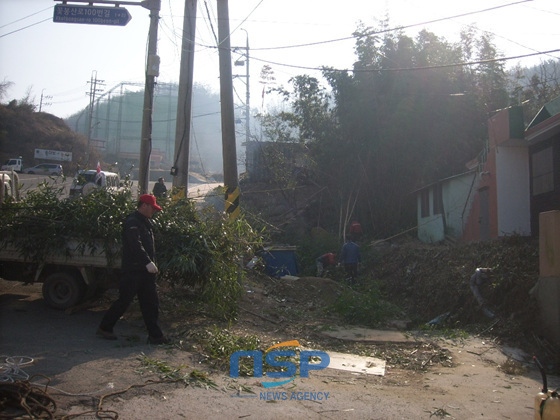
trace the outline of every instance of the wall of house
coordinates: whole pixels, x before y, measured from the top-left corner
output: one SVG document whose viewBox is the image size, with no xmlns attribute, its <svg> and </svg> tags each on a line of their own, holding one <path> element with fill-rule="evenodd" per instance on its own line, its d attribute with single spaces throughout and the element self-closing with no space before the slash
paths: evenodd
<svg viewBox="0 0 560 420">
<path fill-rule="evenodd" d="M 539 278 L 537 283 L 530 292 L 533 297 L 538 301 L 542 325 L 544 328 L 543 334 L 556 346 L 560 346 L 560 307 L 558 303 L 560 300 L 560 210 L 555 210 L 546 212 L 540 214 L 539 233 Z"/>
<path fill-rule="evenodd" d="M 499 170 L 496 173 L 497 203 L 497 234 L 500 236 L 515 233 L 523 235 L 531 235 L 530 216 L 530 194 L 529 163 L 528 150 L 527 146 L 522 147 L 504 146 L 498 146 L 496 150 L 496 166 Z"/>
<path fill-rule="evenodd" d="M 476 177 L 473 194 L 472 205 L 469 212 L 464 219 L 464 224 L 462 240 L 466 242 L 477 241 L 492 238 L 497 236 L 498 229 L 497 224 L 497 207 L 496 184 L 496 163 L 495 154 L 491 150 L 488 155 L 487 161 L 476 174 Z M 481 205 L 481 192 L 486 190 L 487 198 L 487 206 Z M 484 227 L 483 219 L 487 219 L 487 232 L 484 231 Z"/>
<path fill-rule="evenodd" d="M 474 199 L 472 208 L 466 222 L 463 237 L 463 241 L 474 241 L 485 240 L 516 233 L 530 235 L 530 196 L 528 147 L 524 139 L 522 113 L 520 107 L 512 107 L 496 113 L 489 121 L 489 148 L 486 161 L 481 166 L 479 173 L 480 180 Z"/>
<path fill-rule="evenodd" d="M 453 179 L 443 185 L 443 191 L 444 209 L 446 217 L 447 234 L 457 239 L 461 238 L 466 218 L 471 208 L 474 199 L 473 188 L 476 183 L 476 173 L 472 172 Z"/>
<path fill-rule="evenodd" d="M 464 220 L 471 207 L 474 196 L 472 190 L 476 175 L 472 172 L 441 181 L 443 208 L 443 214 L 434 214 L 434 190 L 435 186 L 429 187 L 429 199 L 430 207 L 429 216 L 425 217 L 421 217 L 421 194 L 418 194 L 417 205 L 418 238 L 423 242 L 428 243 L 438 242 L 444 240 L 446 235 L 457 239 L 461 237 L 463 229 Z"/>
<path fill-rule="evenodd" d="M 421 242 L 430 243 L 438 242 L 444 239 L 445 235 L 442 215 L 438 214 L 434 215 L 433 200 L 433 188 L 429 188 L 428 192 L 429 196 L 429 215 L 425 217 L 421 217 L 422 211 L 422 193 L 417 194 L 417 215 L 418 237 Z"/>
<path fill-rule="evenodd" d="M 531 230 L 533 234 L 539 233 L 539 214 L 543 212 L 558 209 L 560 209 L 560 134 L 556 134 L 530 147 L 529 150 L 530 156 L 537 152 L 549 147 L 552 147 L 553 157 L 553 184 L 554 190 L 531 196 Z M 530 161 L 530 168 L 532 164 Z"/>
</svg>

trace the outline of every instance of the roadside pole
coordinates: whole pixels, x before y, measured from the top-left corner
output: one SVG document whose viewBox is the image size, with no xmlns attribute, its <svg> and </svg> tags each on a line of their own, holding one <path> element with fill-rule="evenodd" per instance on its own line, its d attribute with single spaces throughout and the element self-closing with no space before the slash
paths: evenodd
<svg viewBox="0 0 560 420">
<path fill-rule="evenodd" d="M 173 186 L 179 198 L 186 198 L 188 189 L 189 156 L 190 148 L 190 134 L 192 107 L 193 79 L 194 79 L 194 57 L 197 7 L 197 0 L 185 0 L 185 5 L 181 57 L 178 95 L 177 104 L 176 137 L 175 135 L 175 158 L 171 173 L 173 177 Z"/>
<path fill-rule="evenodd" d="M 161 0 L 151 0 L 145 7 L 150 10 L 150 23 L 148 47 L 148 56 L 146 62 L 146 78 L 144 96 L 141 141 L 139 165 L 139 194 L 145 194 L 148 192 L 149 172 L 149 167 L 152 144 L 152 119 L 155 79 L 159 74 L 159 58 L 157 55 L 157 39 L 159 19 L 159 13 L 161 6 Z"/>
<path fill-rule="evenodd" d="M 232 72 L 230 38 L 229 23 L 228 0 L 217 0 L 218 27 L 219 47 L 220 88 L 221 108 L 222 136 L 223 160 L 225 195 L 225 210 L 230 220 L 234 220 L 238 216 L 240 211 L 239 204 L 239 195 L 235 130 Z"/>
<path fill-rule="evenodd" d="M 150 10 L 150 21 L 148 51 L 145 69 L 146 76 L 140 149 L 139 168 L 139 185 L 138 189 L 140 194 L 147 193 L 149 178 L 149 166 L 152 144 L 152 119 L 155 79 L 159 74 L 159 64 L 160 60 L 157 54 L 157 39 L 159 19 L 159 12 L 161 8 L 161 0 L 144 0 L 139 2 L 123 0 L 55 0 L 63 3 L 55 5 L 53 17 L 53 22 L 80 24 L 93 24 L 117 26 L 125 26 L 130 21 L 131 17 L 127 10 L 119 6 L 125 5 L 140 6 Z M 93 102 L 90 102 L 90 119 L 88 133 L 88 162 L 89 160 L 89 142 L 91 138 L 91 117 Z M 87 6 L 77 5 L 71 3 L 87 3 Z M 102 7 L 93 5 L 99 3 Z"/>
</svg>

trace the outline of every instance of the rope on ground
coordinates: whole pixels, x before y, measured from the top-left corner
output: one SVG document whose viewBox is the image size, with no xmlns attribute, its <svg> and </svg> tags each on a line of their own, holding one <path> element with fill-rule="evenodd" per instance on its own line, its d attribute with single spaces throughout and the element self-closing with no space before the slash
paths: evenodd
<svg viewBox="0 0 560 420">
<path fill-rule="evenodd" d="M 33 385 L 27 380 L 16 380 L 9 382 L 7 381 L 0 383 L 0 410 L 2 419 L 11 419 L 22 418 L 22 413 L 26 413 L 29 418 L 45 418 L 54 419 L 54 414 L 56 410 L 56 402 L 46 392 L 47 386 L 43 389 Z"/>
<path fill-rule="evenodd" d="M 103 395 L 100 399 L 96 410 L 91 410 L 79 413 L 73 414 L 69 414 L 62 417 L 61 416 L 61 420 L 69 420 L 73 418 L 80 417 L 89 414 L 95 414 L 96 417 L 105 419 L 105 418 L 114 420 L 118 419 L 118 412 L 111 410 L 104 410 L 103 407 L 104 400 L 107 398 L 118 395 L 123 394 L 134 388 L 141 388 L 150 385 L 154 384 L 171 383 L 176 383 L 183 380 L 181 379 L 175 379 L 173 380 L 149 380 L 141 384 L 134 384 L 122 390 Z"/>
</svg>

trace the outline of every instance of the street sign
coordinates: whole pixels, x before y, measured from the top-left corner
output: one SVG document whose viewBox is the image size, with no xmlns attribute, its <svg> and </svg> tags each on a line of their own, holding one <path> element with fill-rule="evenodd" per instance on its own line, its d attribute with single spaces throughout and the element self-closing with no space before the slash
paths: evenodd
<svg viewBox="0 0 560 420">
<path fill-rule="evenodd" d="M 62 4 L 57 4 L 54 9 L 53 22 L 64 23 L 92 24 L 118 26 L 124 26 L 130 21 L 131 16 L 127 10 L 121 7 L 105 7 L 89 6 Z"/>
</svg>

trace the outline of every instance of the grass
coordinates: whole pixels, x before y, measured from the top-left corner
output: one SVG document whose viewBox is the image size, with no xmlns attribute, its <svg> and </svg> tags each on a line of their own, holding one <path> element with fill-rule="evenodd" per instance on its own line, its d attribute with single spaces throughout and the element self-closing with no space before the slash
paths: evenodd
<svg viewBox="0 0 560 420">
<path fill-rule="evenodd" d="M 152 359 L 141 352 L 140 361 L 141 365 L 138 371 L 140 373 L 149 372 L 158 374 L 162 381 L 179 382 L 192 386 L 203 387 L 207 389 L 212 388 L 217 389 L 217 385 L 212 381 L 210 379 L 207 373 L 195 369 L 188 373 L 181 373 L 182 370 L 188 367 L 188 365 L 181 365 L 177 367 L 171 366 L 168 362 L 157 359 Z"/>
</svg>

